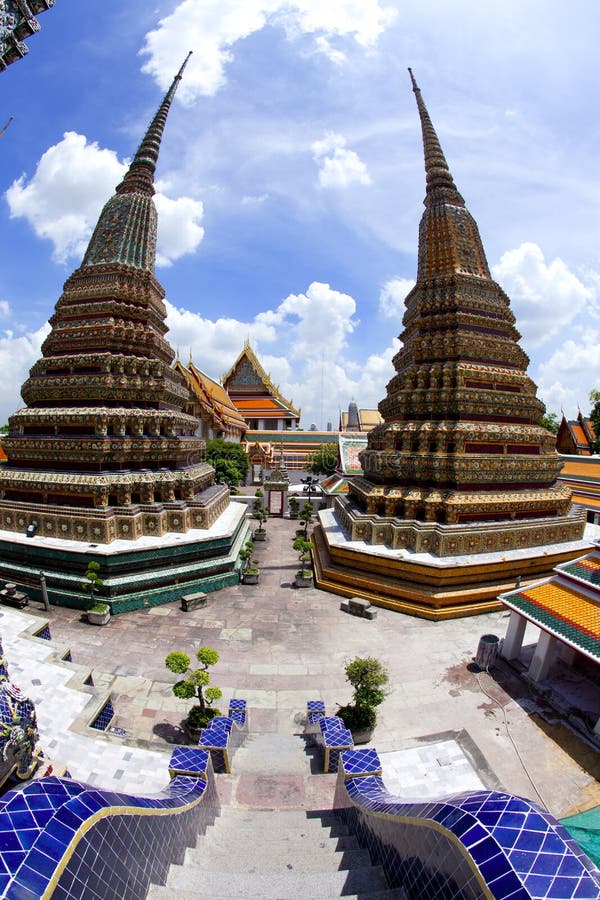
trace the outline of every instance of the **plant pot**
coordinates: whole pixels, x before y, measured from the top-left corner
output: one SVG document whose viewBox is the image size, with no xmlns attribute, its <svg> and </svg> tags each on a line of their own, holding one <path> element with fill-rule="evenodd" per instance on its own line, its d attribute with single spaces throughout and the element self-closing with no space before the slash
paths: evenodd
<svg viewBox="0 0 600 900">
<path fill-rule="evenodd" d="M 110 617 L 110 608 L 107 608 L 105 611 L 101 612 L 86 611 L 87 619 L 90 624 L 99 625 L 105 625 L 109 623 Z"/>
<path fill-rule="evenodd" d="M 367 743 L 371 741 L 372 736 L 374 728 L 361 728 L 363 729 L 352 730 L 351 732 L 353 741 L 355 745 Z"/>
<path fill-rule="evenodd" d="M 244 573 L 242 576 L 242 584 L 259 584 L 260 573 Z"/>
<path fill-rule="evenodd" d="M 312 586 L 313 581 L 313 577 L 311 573 L 304 576 L 296 575 L 295 579 L 295 583 L 296 587 L 303 588 L 307 588 Z"/>
<path fill-rule="evenodd" d="M 254 531 L 253 536 L 253 540 L 256 541 L 265 541 L 266 539 L 266 531 L 259 531 L 258 529 Z"/>
</svg>

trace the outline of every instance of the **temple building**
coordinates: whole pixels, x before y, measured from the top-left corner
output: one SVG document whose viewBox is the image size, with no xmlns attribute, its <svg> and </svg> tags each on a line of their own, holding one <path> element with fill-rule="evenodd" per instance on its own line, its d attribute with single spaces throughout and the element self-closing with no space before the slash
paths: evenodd
<svg viewBox="0 0 600 900">
<path fill-rule="evenodd" d="M 435 619 L 501 608 L 496 596 L 516 579 L 546 576 L 557 564 L 585 552 L 583 510 L 571 508 L 571 490 L 557 479 L 563 464 L 555 449 L 555 437 L 540 424 L 545 409 L 527 372 L 528 358 L 522 349 L 507 295 L 492 279 L 477 226 L 456 187 L 418 87 L 411 75 L 423 137 L 426 178 L 425 210 L 420 223 L 417 283 L 406 299 L 401 348 L 394 358 L 395 373 L 379 406 L 384 422 L 369 432 L 367 447 L 360 455 L 364 475 L 350 479 L 348 495 L 336 498 L 334 511 L 321 512 L 321 526 L 316 535 L 318 585 L 348 596 L 363 596 L 379 604 Z"/>
<path fill-rule="evenodd" d="M 167 115 L 185 67 L 184 63 L 164 98 L 124 178 L 102 210 L 81 265 L 67 280 L 50 322 L 51 330 L 21 392 L 26 405 L 9 418 L 9 432 L 1 441 L 8 460 L 0 470 L 0 577 L 35 585 L 40 569 L 45 571 L 51 600 L 77 606 L 81 601 L 81 578 L 86 566 L 82 554 L 102 562 L 103 591 L 114 610 L 174 599 L 189 589 L 211 589 L 236 580 L 237 553 L 246 531 L 242 512 L 230 505 L 228 488 L 215 484 L 214 469 L 204 460 L 205 441 L 197 435 L 198 425 L 186 377 L 171 365 L 176 354 L 166 340 L 164 290 L 154 275 L 157 216 L 154 200 L 154 175 Z"/>
<path fill-rule="evenodd" d="M 366 433 L 382 423 L 383 419 L 378 409 L 367 409 L 359 408 L 355 401 L 351 401 L 347 411 L 340 411 L 339 432 L 353 432 Z"/>
<path fill-rule="evenodd" d="M 185 410 L 197 419 L 198 424 L 196 434 L 206 439 L 220 439 L 240 443 L 248 429 L 247 423 L 231 399 L 223 386 L 197 367 L 191 358 L 186 368 L 177 358 L 174 368 L 184 376 L 191 394 L 191 402 Z"/>
<path fill-rule="evenodd" d="M 56 0 L 3 0 L 0 16 L 0 71 L 4 70 L 12 63 L 22 58 L 30 51 L 24 42 L 26 38 L 39 31 L 41 27 L 35 16 L 44 11 L 54 6 Z"/>
<path fill-rule="evenodd" d="M 569 420 L 563 415 L 556 438 L 556 448 L 560 454 L 589 456 L 593 454 L 596 436 L 592 420 L 588 417 L 584 417 L 579 409 L 577 419 Z"/>
<path fill-rule="evenodd" d="M 292 402 L 285 399 L 262 367 L 248 340 L 246 340 L 243 349 L 230 369 L 221 379 L 222 384 L 231 399 L 246 421 L 248 429 L 252 431 L 282 431 L 298 428 L 301 411 L 293 406 Z"/>
</svg>

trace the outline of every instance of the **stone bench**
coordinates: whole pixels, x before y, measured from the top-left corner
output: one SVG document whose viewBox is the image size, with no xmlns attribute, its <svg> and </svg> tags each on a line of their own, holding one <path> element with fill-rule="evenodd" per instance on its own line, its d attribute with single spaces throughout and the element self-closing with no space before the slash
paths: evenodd
<svg viewBox="0 0 600 900">
<path fill-rule="evenodd" d="M 191 611 L 206 606 L 207 602 L 207 595 L 202 592 L 195 593 L 181 596 L 181 610 L 185 612 Z"/>
<path fill-rule="evenodd" d="M 371 620 L 375 619 L 377 615 L 377 610 L 373 608 L 371 602 L 365 599 L 357 597 L 353 597 L 348 599 L 343 600 L 340 605 L 340 609 L 353 615 Z"/>
</svg>

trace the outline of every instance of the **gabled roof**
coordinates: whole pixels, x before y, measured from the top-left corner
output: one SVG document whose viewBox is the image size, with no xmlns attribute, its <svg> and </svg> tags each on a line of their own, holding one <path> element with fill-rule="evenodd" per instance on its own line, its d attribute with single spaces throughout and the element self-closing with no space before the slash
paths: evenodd
<svg viewBox="0 0 600 900">
<path fill-rule="evenodd" d="M 175 364 L 175 368 L 183 374 L 193 394 L 206 409 L 210 411 L 218 422 L 224 427 L 234 427 L 239 429 L 244 433 L 247 429 L 247 423 L 221 384 L 202 371 L 190 360 L 186 368 L 178 359 Z"/>
<path fill-rule="evenodd" d="M 551 579 L 510 594 L 500 595 L 503 601 L 509 608 L 518 612 L 541 628 L 591 659 L 600 662 L 600 551 L 596 550 L 586 557 L 557 566 Z"/>
<path fill-rule="evenodd" d="M 292 402 L 283 397 L 279 390 L 278 386 L 274 385 L 270 378 L 261 365 L 247 339 L 238 357 L 226 374 L 222 376 L 221 381 L 222 385 L 233 393 L 237 393 L 237 389 L 242 388 L 242 383 L 236 384 L 234 379 L 237 371 L 245 359 L 256 377 L 257 382 L 260 382 L 266 393 L 271 395 L 286 409 L 296 417 L 300 417 L 301 411 L 293 406 Z M 245 392 L 252 393 L 252 386 L 245 386 Z"/>
<path fill-rule="evenodd" d="M 596 437 L 594 427 L 591 419 L 584 417 L 580 410 L 576 420 L 569 420 L 563 415 L 557 436 L 557 447 L 559 451 L 566 450 L 569 442 L 575 452 L 582 455 L 589 455 L 593 453 L 593 447 Z"/>
</svg>

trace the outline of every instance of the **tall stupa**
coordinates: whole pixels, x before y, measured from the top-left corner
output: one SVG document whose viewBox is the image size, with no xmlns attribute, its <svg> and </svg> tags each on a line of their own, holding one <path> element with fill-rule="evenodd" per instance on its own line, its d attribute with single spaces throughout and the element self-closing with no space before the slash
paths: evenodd
<svg viewBox="0 0 600 900">
<path fill-rule="evenodd" d="M 185 411 L 191 400 L 184 377 L 171 367 L 175 354 L 166 339 L 165 291 L 155 276 L 157 214 L 154 202 L 154 176 L 167 116 L 187 62 L 186 58 L 159 107 L 124 178 L 102 210 L 81 265 L 67 280 L 50 322 L 52 328 L 21 392 L 26 405 L 9 418 L 9 435 L 2 441 L 8 460 L 0 472 L 0 530 L 30 537 L 25 552 L 0 545 L 0 575 L 26 583 L 31 573 L 10 571 L 15 555 L 27 565 L 34 556 L 45 571 L 58 569 L 57 553 L 81 553 L 82 549 L 105 562 L 106 595 L 111 597 L 110 568 L 122 578 L 142 565 L 141 558 L 122 566 L 124 556 L 154 550 L 152 568 L 170 545 L 173 559 L 186 547 L 197 560 L 202 556 L 206 588 L 215 568 L 233 575 L 233 561 L 223 557 L 232 554 L 241 519 L 231 511 L 227 486 L 215 484 L 214 469 L 204 460 L 205 442 L 196 435 L 198 421 Z M 169 575 L 165 559 L 164 583 L 198 583 L 200 567 Z M 222 545 L 218 551 L 205 536 L 211 529 L 217 533 Z M 82 564 L 70 557 L 65 569 Z M 123 542 L 132 543 L 124 552 Z"/>
<path fill-rule="evenodd" d="M 556 481 L 562 466 L 553 435 L 541 426 L 544 407 L 527 372 L 528 358 L 518 343 L 520 337 L 507 295 L 492 279 L 477 226 L 455 184 L 417 83 L 410 72 L 422 130 L 426 178 L 425 210 L 420 222 L 417 282 L 407 297 L 400 350 L 393 359 L 395 373 L 379 406 L 384 422 L 369 433 L 367 449 L 360 454 L 364 475 L 350 480 L 348 496 L 337 500 L 335 516 L 339 531 L 323 526 L 319 536 L 319 583 L 340 593 L 360 595 L 362 588 L 369 599 L 434 618 L 493 608 L 498 586 L 522 577 L 543 575 L 559 562 L 585 551 L 583 513 L 571 511 L 571 490 Z M 361 583 L 362 571 L 380 573 L 380 584 Z M 352 576 L 341 571 L 352 562 Z M 373 552 L 373 544 L 388 550 Z"/>
</svg>

